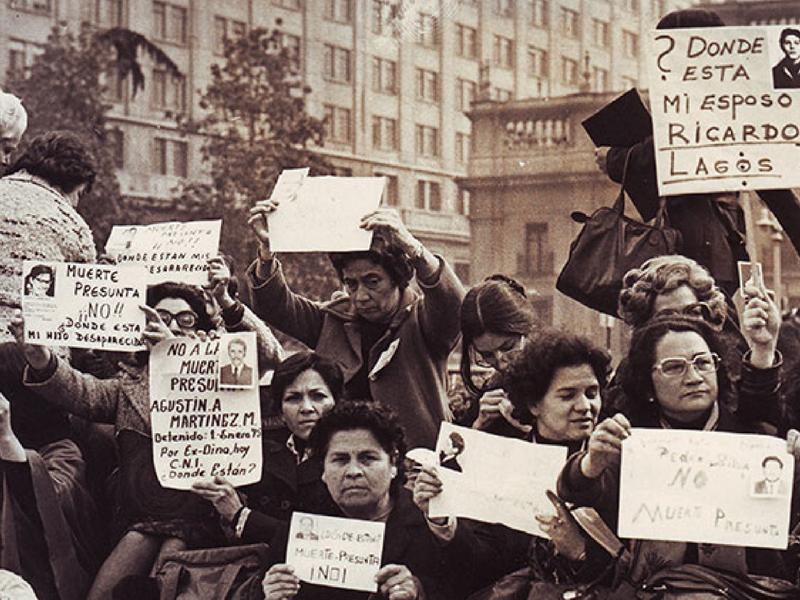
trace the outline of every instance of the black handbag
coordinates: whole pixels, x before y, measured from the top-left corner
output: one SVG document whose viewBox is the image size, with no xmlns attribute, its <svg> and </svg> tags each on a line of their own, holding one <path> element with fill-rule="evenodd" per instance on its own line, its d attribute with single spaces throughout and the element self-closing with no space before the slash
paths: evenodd
<svg viewBox="0 0 800 600">
<path fill-rule="evenodd" d="M 630 150 L 626 157 L 619 194 L 613 206 L 599 208 L 590 216 L 580 212 L 570 214 L 576 222 L 585 223 L 578 236 L 571 244 L 569 256 L 558 277 L 556 287 L 560 292 L 590 308 L 617 317 L 618 299 L 624 275 L 631 269 L 640 267 L 646 260 L 654 257 L 679 252 L 681 234 L 667 223 L 663 200 L 652 226 L 624 215 L 625 185 L 630 157 Z"/>
</svg>

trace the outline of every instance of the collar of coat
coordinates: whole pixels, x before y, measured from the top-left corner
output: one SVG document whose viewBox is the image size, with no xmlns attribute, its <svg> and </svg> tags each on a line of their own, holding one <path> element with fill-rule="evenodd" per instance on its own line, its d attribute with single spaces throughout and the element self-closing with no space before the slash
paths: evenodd
<svg viewBox="0 0 800 600">
<path fill-rule="evenodd" d="M 388 329 L 393 330 L 398 328 L 408 317 L 411 313 L 414 307 L 422 298 L 408 285 L 401 293 L 398 309 L 393 316 L 388 325 Z M 355 322 L 359 318 L 352 304 L 350 297 L 348 296 L 329 302 L 322 307 L 324 311 L 346 322 Z"/>
</svg>

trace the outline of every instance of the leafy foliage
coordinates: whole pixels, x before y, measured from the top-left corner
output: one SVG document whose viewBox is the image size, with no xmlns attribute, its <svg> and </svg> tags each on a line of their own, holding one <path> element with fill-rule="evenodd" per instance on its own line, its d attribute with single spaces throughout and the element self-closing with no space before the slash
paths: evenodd
<svg viewBox="0 0 800 600">
<path fill-rule="evenodd" d="M 182 123 L 186 133 L 203 135 L 202 157 L 210 170 L 210 182 L 187 182 L 178 204 L 186 206 L 187 218 L 223 218 L 222 248 L 241 268 L 252 260 L 256 253 L 255 242 L 247 224 L 248 211 L 255 201 L 269 196 L 280 172 L 285 168 L 309 167 L 311 175 L 323 175 L 331 172 L 331 166 L 309 147 L 323 143 L 323 122 L 306 113 L 306 96 L 311 90 L 302 83 L 289 50 L 282 47 L 280 31 L 258 28 L 235 40 L 226 42 L 224 64 L 211 66 L 211 80 L 199 104 L 207 112 L 201 120 Z M 338 279 L 324 254 L 294 254 L 281 257 L 289 282 L 296 291 L 317 299 L 327 299 L 338 286 Z"/>
</svg>

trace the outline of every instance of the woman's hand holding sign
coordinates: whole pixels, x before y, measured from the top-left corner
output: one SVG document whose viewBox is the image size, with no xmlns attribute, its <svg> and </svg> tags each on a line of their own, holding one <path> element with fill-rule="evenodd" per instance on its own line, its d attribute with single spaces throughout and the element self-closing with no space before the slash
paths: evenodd
<svg viewBox="0 0 800 600">
<path fill-rule="evenodd" d="M 611 417 L 606 419 L 599 424 L 592 433 L 588 443 L 588 452 L 581 461 L 581 470 L 586 477 L 593 479 L 599 477 L 606 468 L 618 462 L 621 454 L 622 441 L 630 435 L 631 424 L 623 414 L 618 413 Z"/>
<path fill-rule="evenodd" d="M 267 572 L 262 583 L 262 589 L 266 600 L 289 600 L 295 597 L 299 591 L 300 587 L 300 580 L 294 573 L 294 569 L 289 565 L 281 563 L 273 565 Z"/>
<path fill-rule="evenodd" d="M 416 579 L 408 568 L 403 565 L 388 564 L 382 567 L 376 575 L 376 580 L 379 586 L 379 590 L 383 596 L 390 600 L 416 600 L 419 596 L 419 588 Z"/>
<path fill-rule="evenodd" d="M 24 341 L 24 318 L 21 310 L 16 310 L 9 323 L 8 328 L 15 338 L 20 349 L 29 365 L 36 370 L 42 370 L 46 368 L 51 359 L 51 352 L 49 348 L 45 346 L 31 344 Z"/>
<path fill-rule="evenodd" d="M 243 505 L 238 493 L 231 483 L 219 476 L 216 476 L 212 479 L 195 482 L 192 486 L 192 491 L 199 495 L 213 504 L 218 513 L 228 522 L 232 522 L 234 518 Z"/>
</svg>

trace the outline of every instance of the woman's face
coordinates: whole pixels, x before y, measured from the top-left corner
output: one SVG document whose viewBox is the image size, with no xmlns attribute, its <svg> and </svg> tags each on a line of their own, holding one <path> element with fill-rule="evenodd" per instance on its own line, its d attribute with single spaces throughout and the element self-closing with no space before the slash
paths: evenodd
<svg viewBox="0 0 800 600">
<path fill-rule="evenodd" d="M 389 493 L 391 481 L 396 474 L 396 469 L 391 456 L 381 446 L 370 430 L 363 429 L 356 429 L 335 432 L 331 438 L 325 458 L 322 479 L 325 483 L 333 499 L 347 516 L 369 519 L 379 516 L 389 505 Z"/>
<path fill-rule="evenodd" d="M 473 360 L 477 365 L 489 367 L 502 371 L 506 369 L 522 346 L 524 337 L 518 334 L 508 334 L 485 332 L 473 339 L 471 347 L 473 351 Z"/>
<path fill-rule="evenodd" d="M 334 407 L 335 401 L 329 388 L 322 377 L 316 370 L 308 369 L 299 374 L 292 383 L 287 386 L 283 394 L 281 406 L 283 420 L 286 425 L 293 435 L 303 440 L 307 440 L 313 428 L 321 417 Z"/>
<path fill-rule="evenodd" d="M 667 366 L 662 362 L 666 359 L 675 358 L 691 361 L 711 353 L 706 341 L 697 333 L 688 331 L 675 332 L 669 331 L 655 345 L 654 367 L 651 375 L 655 394 L 655 399 L 664 415 L 673 420 L 680 422 L 688 422 L 703 418 L 717 400 L 718 392 L 717 370 L 705 371 L 699 370 L 697 366 L 687 364 L 684 374 L 665 374 L 657 365 Z"/>
<path fill-rule="evenodd" d="M 656 297 L 653 306 L 653 317 L 663 311 L 674 311 L 679 313 L 688 306 L 699 301 L 693 289 L 689 286 L 684 284 L 670 291 L 661 294 Z"/>
<path fill-rule="evenodd" d="M 549 387 L 541 401 L 529 408 L 535 418 L 537 431 L 540 435 L 550 440 L 567 442 L 583 440 L 591 435 L 601 406 L 600 389 L 599 383 L 590 364 L 561 367 L 555 371 Z"/>
<path fill-rule="evenodd" d="M 198 317 L 187 301 L 181 298 L 168 297 L 161 300 L 154 307 L 172 333 L 177 336 L 185 336 L 195 333 Z"/>
</svg>

